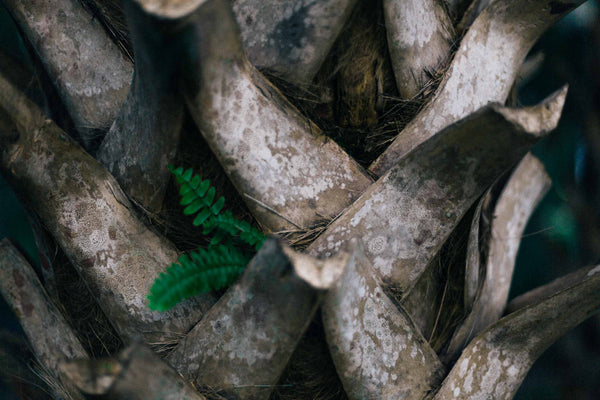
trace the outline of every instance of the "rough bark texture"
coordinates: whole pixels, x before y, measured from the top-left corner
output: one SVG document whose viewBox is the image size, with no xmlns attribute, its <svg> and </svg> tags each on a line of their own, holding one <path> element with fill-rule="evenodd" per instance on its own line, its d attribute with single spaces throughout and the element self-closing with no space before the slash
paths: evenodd
<svg viewBox="0 0 600 400">
<path fill-rule="evenodd" d="M 168 165 L 172 162 L 176 151 L 183 118 L 184 102 L 178 91 L 178 56 L 182 51 L 174 38 L 176 27 L 147 15 L 132 1 L 124 1 L 125 11 L 128 17 L 129 29 L 134 45 L 135 61 L 134 81 L 126 101 L 119 115 L 102 143 L 96 157 L 113 175 L 127 194 L 149 211 L 156 212 L 160 211 L 169 177 Z"/>
<path fill-rule="evenodd" d="M 484 326 L 488 325 L 502 315 L 508 298 L 508 294 L 521 237 L 531 214 L 550 187 L 551 182 L 541 162 L 536 158 L 530 155 L 523 159 L 509 180 L 498 200 L 494 211 L 486 272 L 486 279 L 491 287 L 485 310 L 481 313 L 490 319 Z"/>
<path fill-rule="evenodd" d="M 291 2 L 273 2 L 258 0 L 233 0 L 232 5 L 237 23 L 240 28 L 242 41 L 250 61 L 257 67 L 271 70 L 290 82 L 297 84 L 309 84 L 316 74 L 349 16 L 357 0 L 303 0 Z"/>
<path fill-rule="evenodd" d="M 119 400 L 146 400 L 150 399 L 165 400 L 206 400 L 196 390 L 146 346 L 139 344 L 132 344 L 121 352 L 116 358 L 101 360 L 77 360 L 61 363 L 60 370 L 83 392 L 90 395 L 94 395 L 94 399 Z"/>
<path fill-rule="evenodd" d="M 409 99 L 417 95 L 426 83 L 433 77 L 450 55 L 453 28 L 449 17 L 439 0 L 410 0 L 406 1 L 392 0 L 384 0 L 385 20 L 387 31 L 389 51 L 396 80 L 397 87 L 401 97 Z"/>
<path fill-rule="evenodd" d="M 267 399 L 317 308 L 321 290 L 328 288 L 341 274 L 345 265 L 344 259 L 316 265 L 317 260 L 293 254 L 274 239 L 268 239 L 250 263 L 240 279 L 211 309 L 202 320 L 178 345 L 167 359 L 183 376 L 194 382 L 197 387 L 214 387 L 222 389 L 240 399 Z"/>
<path fill-rule="evenodd" d="M 98 300 L 100 305 L 115 327 L 125 338 L 142 337 L 150 341 L 161 341 L 188 330 L 213 302 L 211 295 L 199 301 L 189 301 L 167 313 L 152 312 L 148 309 L 145 298 L 153 281 L 162 270 L 177 258 L 177 252 L 173 245 L 147 228 L 137 219 L 115 180 L 90 156 L 81 148 L 75 144 L 51 121 L 45 120 L 39 109 L 0 76 L 0 105 L 12 119 L 18 130 L 18 139 L 13 136 L 13 141 L 2 148 L 1 166 L 3 173 L 16 190 L 29 199 L 36 199 L 29 203 L 30 208 L 37 214 L 65 252 Z"/>
<path fill-rule="evenodd" d="M 442 385 L 434 399 L 509 399 L 513 397 L 534 362 L 548 346 L 575 326 L 600 310 L 600 266 L 587 268 L 580 281 L 567 289 L 563 290 L 536 304 L 524 308 L 503 318 L 479 334 L 464 351 Z"/>
<path fill-rule="evenodd" d="M 98 155 L 135 201 L 151 211 L 160 211 L 168 164 L 173 156 L 184 113 L 188 111 L 201 131 L 198 143 L 209 145 L 228 176 L 265 230 L 308 230 L 326 218 L 334 220 L 310 247 L 317 230 L 303 234 L 308 255 L 298 253 L 270 238 L 237 281 L 217 302 L 217 295 L 200 295 L 166 313 L 150 312 L 145 299 L 156 276 L 178 256 L 175 246 L 143 224 L 113 177 L 24 96 L 29 71 L 6 79 L 0 74 L 0 170 L 67 256 L 123 339 L 176 347 L 168 357 L 172 370 L 150 350 L 136 343 L 112 360 L 57 362 L 61 354 L 86 356 L 69 328 L 60 321 L 31 270 L 14 269 L 0 247 L 0 289 L 15 307 L 38 352 L 59 379 L 65 375 L 91 398 L 140 399 L 267 398 L 275 387 L 291 386 L 296 398 L 315 398 L 328 390 L 357 399 L 440 398 L 504 398 L 512 396 L 535 359 L 556 338 L 600 307 L 600 267 L 588 268 L 522 297 L 513 304 L 517 311 L 500 320 L 519 239 L 526 220 L 547 182 L 540 164 L 528 156 L 508 181 L 497 203 L 488 259 L 479 264 L 481 248 L 479 228 L 484 199 L 473 215 L 472 204 L 525 155 L 532 145 L 556 126 L 567 94 L 564 88 L 539 105 L 522 109 L 502 106 L 510 92 L 527 51 L 546 28 L 582 1 L 509 0 L 492 2 L 471 25 L 435 95 L 371 169 L 381 177 L 377 182 L 294 106 L 248 62 L 242 45 L 246 45 L 252 61 L 307 89 L 346 20 L 355 0 L 330 0 L 285 2 L 248 0 L 124 0 L 136 59 L 136 73 L 126 103 L 118 114 L 130 81 L 131 66 L 76 0 L 5 0 L 47 69 L 87 145 L 115 121 Z M 451 26 L 441 1 L 384 1 L 354 9 L 355 17 L 319 75 L 319 90 L 344 98 L 307 108 L 298 97 L 293 102 L 335 134 L 373 135 L 356 141 L 381 145 L 389 127 L 404 124 L 431 86 L 410 101 L 387 99 L 386 83 L 394 84 L 381 22 L 384 5 L 391 56 L 401 94 L 412 97 L 448 54 Z M 313 347 L 298 344 L 322 301 L 323 328 L 309 329 Z M 445 254 L 461 231 L 465 233 L 458 262 Z M 362 239 L 350 258 L 325 259 Z M 448 305 L 438 292 L 448 282 L 458 287 Z M 468 3 L 448 0 L 456 23 Z M 474 1 L 462 20 L 469 21 L 486 1 Z M 457 277 L 438 273 L 445 264 L 461 268 Z M 60 107 L 65 122 L 69 119 L 59 102 L 41 100 L 42 108 Z M 443 335 L 435 330 L 439 315 L 450 310 L 443 327 Z M 455 366 L 451 363 L 476 332 L 480 331 Z M 294 359 L 313 376 L 306 379 L 295 369 Z M 314 379 L 315 372 L 332 375 L 324 380 Z M 0 58 L 0 68 L 15 68 Z M 452 317 L 468 312 L 465 322 Z M 452 369 L 448 376 L 440 358 Z"/>
<path fill-rule="evenodd" d="M 500 318 L 506 305 L 518 249 L 523 231 L 530 216 L 549 188 L 551 183 L 540 161 L 529 153 L 521 162 L 510 178 L 498 200 L 494 212 L 488 254 L 478 286 L 477 296 L 466 319 L 455 332 L 447 351 L 447 357 L 451 359 L 458 355 L 467 343 L 483 329 Z M 480 246 L 470 248 L 470 254 L 467 269 L 480 270 L 479 258 Z M 480 237 L 478 232 L 472 232 L 472 237 Z"/>
<path fill-rule="evenodd" d="M 206 2 L 189 17 L 189 41 L 195 43 L 186 70 L 192 71 L 189 76 L 190 82 L 186 88 L 191 112 L 204 136 L 239 192 L 244 195 L 250 209 L 261 224 L 274 231 L 299 228 L 309 228 L 324 217 L 334 218 L 373 182 L 357 164 L 334 142 L 321 133 L 315 125 L 300 115 L 271 84 L 252 68 L 243 55 L 234 20 L 226 0 L 212 0 Z"/>
<path fill-rule="evenodd" d="M 93 19 L 77 0 L 48 1 L 44 0 L 5 0 L 4 2 L 36 51 L 55 85 L 86 147 L 91 145 L 96 136 L 110 127 L 126 97 L 131 80 L 132 65 L 121 53 L 117 46 L 105 34 L 99 22 Z"/>
<path fill-rule="evenodd" d="M 582 3 L 582 0 L 572 2 L 558 1 L 549 3 L 544 0 L 509 0 L 494 2 L 481 13 L 464 37 L 449 69 L 434 98 L 406 127 L 388 148 L 369 168 L 374 174 L 381 175 L 417 146 L 430 138 L 443 128 L 471 113 L 490 102 L 504 103 L 527 53 L 542 33 L 564 15 Z"/>
<path fill-rule="evenodd" d="M 403 300 L 403 305 L 413 318 L 416 324 L 421 328 L 424 335 L 429 336 L 440 317 L 439 314 L 441 305 L 437 303 L 435 299 L 438 298 L 437 290 L 446 290 L 443 275 L 438 272 L 435 265 L 429 265 L 427 271 L 421 277 L 415 286 L 414 290 Z M 527 112 L 523 112 L 521 116 L 516 118 L 515 120 L 522 118 L 523 126 L 528 126 L 532 127 L 539 123 L 555 127 L 560 117 L 560 112 L 553 112 L 548 110 L 543 102 L 537 106 L 537 113 L 530 108 Z M 540 200 L 535 197 L 540 194 L 536 190 L 542 190 L 539 185 L 544 187 L 547 182 L 543 171 L 539 170 L 540 166 L 536 165 L 532 166 L 528 164 L 529 171 L 525 173 L 532 172 L 542 176 L 537 176 L 532 181 L 540 184 L 538 185 L 533 185 L 522 193 L 523 197 L 521 201 L 529 207 L 533 207 Z M 512 277 L 512 269 L 513 265 L 508 260 L 514 261 L 520 240 L 520 233 L 515 235 L 514 239 L 512 235 L 506 235 L 517 241 L 516 248 L 513 248 L 514 252 L 507 260 L 507 262 L 501 267 L 497 265 L 493 269 L 496 273 L 495 275 L 489 274 L 483 276 L 479 282 L 481 286 L 486 279 L 492 280 L 497 279 L 500 272 L 509 269 Z M 479 321 L 480 316 L 482 312 L 478 309 L 489 299 L 481 300 L 476 306 L 476 311 L 470 318 L 469 324 L 478 324 L 480 330 L 496 320 L 500 317 L 501 311 L 492 312 L 489 317 L 483 318 L 483 320 Z M 510 279 L 505 279 L 501 285 L 499 282 L 491 285 L 486 285 L 485 294 L 501 292 L 507 295 L 510 284 Z M 518 157 L 512 161 L 515 162 L 526 152 L 524 151 L 518 154 L 516 148 L 510 148 L 509 144 L 505 151 Z M 563 104 L 566 96 L 566 89 L 562 89 L 562 94 L 558 95 L 556 106 Z M 526 220 L 524 215 L 515 215 L 515 220 L 509 221 L 512 223 L 519 221 L 518 226 L 524 224 Z M 502 303 L 500 299 L 500 306 L 485 305 L 491 309 L 503 308 L 507 302 L 505 297 Z M 537 114 L 538 121 L 533 123 L 533 125 L 529 125 L 532 121 L 526 122 L 526 120 Z M 466 272 L 473 272 L 474 269 L 479 269 L 479 265 L 466 267 Z M 471 326 L 464 328 L 460 335 L 469 335 Z M 459 351 L 469 342 L 461 342 L 459 347 L 453 347 L 454 350 Z M 504 171 L 500 171 L 496 177 L 488 183 L 490 185 L 505 172 L 508 168 Z M 471 261 L 475 260 L 475 254 L 471 255 L 467 254 L 467 259 Z M 465 303 L 464 306 L 467 313 L 470 308 L 468 303 Z M 510 209 L 505 217 L 509 219 L 512 215 Z M 542 128 L 540 132 L 548 132 L 548 127 Z M 492 152 L 500 151 L 500 147 L 495 147 Z M 511 225 L 511 229 L 521 229 L 516 226 Z M 484 266 L 492 271 L 492 266 Z M 528 216 L 527 211 L 521 210 Z M 487 319 L 493 315 L 493 319 Z M 473 333 L 468 337 L 474 337 Z M 548 117 L 553 114 L 555 117 Z M 480 291 L 478 295 L 483 295 Z M 447 356 L 442 357 L 446 360 Z"/>
<path fill-rule="evenodd" d="M 345 390 L 350 399 L 381 399 L 422 398 L 439 384 L 445 373 L 444 368 L 435 353 L 406 313 L 396 307 L 383 291 L 375 277 L 374 271 L 360 244 L 355 243 L 352 256 L 343 276 L 325 297 L 323 308 L 323 322 L 332 357 Z"/>
<path fill-rule="evenodd" d="M 49 298 L 31 266 L 12 244 L 5 238 L 0 243 L 0 292 L 5 300 L 9 303 L 14 313 L 19 317 L 19 321 L 28 338 L 37 359 L 48 373 L 54 374 L 54 378 L 63 381 L 58 369 L 59 363 L 65 359 L 84 358 L 89 357 L 80 342 L 71 329 L 62 315 Z M 66 392 L 55 387 L 55 396 L 66 396 L 73 399 L 84 399 L 74 390 L 69 391 L 67 386 Z"/>
<path fill-rule="evenodd" d="M 457 268 L 464 268 L 464 262 L 461 248 L 466 221 L 471 216 L 468 212 L 459 223 L 445 242 L 443 247 L 437 252 L 421 275 L 408 295 L 401 300 L 401 305 L 411 317 L 413 321 L 438 353 L 445 339 L 440 336 L 444 334 L 445 321 L 451 322 L 446 313 L 463 308 L 468 309 L 467 303 L 451 305 L 447 299 L 452 298 L 451 290 L 454 285 L 453 276 Z M 394 288 L 390 288 L 391 293 L 395 298 L 399 295 Z M 465 276 L 471 271 L 464 270 Z M 462 295 L 467 296 L 466 290 Z"/>
<path fill-rule="evenodd" d="M 361 238 L 365 244 L 365 253 L 384 283 L 404 295 L 411 289 L 452 230 L 475 200 L 503 173 L 512 166 L 541 138 L 557 126 L 566 95 L 566 88 L 551 96 L 538 106 L 522 109 L 513 109 L 491 105 L 450 126 L 406 157 L 373 185 L 337 219 L 327 229 L 310 247 L 312 254 L 334 255 L 344 243 L 353 238 Z"/>
</svg>

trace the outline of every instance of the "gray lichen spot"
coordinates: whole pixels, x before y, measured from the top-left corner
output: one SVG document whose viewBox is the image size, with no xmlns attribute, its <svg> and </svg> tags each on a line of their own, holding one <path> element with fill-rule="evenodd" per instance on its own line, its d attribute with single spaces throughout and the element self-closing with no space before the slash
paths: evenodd
<svg viewBox="0 0 600 400">
<path fill-rule="evenodd" d="M 297 9 L 288 17 L 278 22 L 269 37 L 283 58 L 294 59 L 293 54 L 294 49 L 300 49 L 306 45 L 310 31 L 313 27 L 309 14 L 309 10 L 314 4 L 314 2 L 306 5 L 303 5 Z"/>
</svg>

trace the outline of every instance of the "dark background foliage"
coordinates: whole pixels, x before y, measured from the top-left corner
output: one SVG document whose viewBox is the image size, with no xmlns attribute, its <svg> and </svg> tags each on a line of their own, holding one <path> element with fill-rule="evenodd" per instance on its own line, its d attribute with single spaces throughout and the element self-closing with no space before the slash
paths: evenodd
<svg viewBox="0 0 600 400">
<path fill-rule="evenodd" d="M 553 181 L 553 186 L 530 220 L 521 243 L 511 290 L 511 298 L 582 266 L 600 263 L 600 9 L 598 1 L 589 1 L 546 33 L 531 53 L 543 51 L 545 58 L 541 71 L 518 93 L 522 104 L 531 104 L 556 89 L 564 82 L 569 83 L 569 93 L 558 129 L 535 148 L 534 152 L 543 162 Z M 517 399 L 600 399 L 600 317 L 596 315 L 579 326 L 552 346 L 535 364 L 518 393 Z"/>
<path fill-rule="evenodd" d="M 519 91 L 519 102 L 524 105 L 535 103 L 567 82 L 571 86 L 561 122 L 557 130 L 534 149 L 534 153 L 542 159 L 553 181 L 553 187 L 538 208 L 528 225 L 521 244 L 511 292 L 511 298 L 580 267 L 600 263 L 600 6 L 598 0 L 586 3 L 547 32 L 530 54 L 542 52 L 545 57 L 542 67 Z M 587 321 L 552 346 L 536 363 L 517 394 L 517 399 L 600 399 L 600 317 L 596 316 Z M 9 237 L 21 246 L 34 264 L 39 262 L 26 214 L 5 181 L 0 176 L 0 238 Z M 4 9 L 0 6 L 0 48 L 27 63 L 21 43 L 10 19 Z M 20 333 L 18 324 L 4 301 L 0 298 L 0 329 Z M 0 399 L 13 399 L 12 395 L 0 386 Z"/>
</svg>

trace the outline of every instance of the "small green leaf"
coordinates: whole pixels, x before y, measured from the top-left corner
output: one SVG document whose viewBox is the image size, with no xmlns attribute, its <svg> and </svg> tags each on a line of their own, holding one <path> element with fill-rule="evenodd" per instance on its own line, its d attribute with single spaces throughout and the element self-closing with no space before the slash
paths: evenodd
<svg viewBox="0 0 600 400">
<path fill-rule="evenodd" d="M 224 205 L 225 201 L 224 197 L 220 197 L 213 205 L 211 208 L 211 211 L 213 215 L 218 215 L 219 213 L 222 209 Z"/>
<path fill-rule="evenodd" d="M 214 246 L 220 243 L 226 235 L 226 232 L 221 230 L 220 230 L 216 232 L 216 233 L 211 239 L 209 246 Z"/>
<path fill-rule="evenodd" d="M 200 226 L 210 215 L 210 209 L 204 209 L 197 215 L 193 222 L 193 225 L 196 226 Z"/>
<path fill-rule="evenodd" d="M 186 172 L 182 175 L 182 179 L 187 182 L 189 182 L 191 179 L 193 174 L 193 170 L 194 169 L 190 168 L 189 169 L 185 171 Z"/>
<path fill-rule="evenodd" d="M 206 200 L 206 204 L 211 204 L 213 203 L 216 191 L 216 190 L 212 185 L 206 194 L 205 198 Z"/>
<path fill-rule="evenodd" d="M 210 181 L 208 180 L 204 180 L 196 191 L 196 194 L 201 197 L 205 195 L 207 191 L 210 187 Z"/>
<path fill-rule="evenodd" d="M 180 202 L 178 203 L 182 205 L 182 206 L 186 206 L 195 200 L 199 198 L 198 197 L 193 191 L 190 191 L 189 193 L 182 197 Z"/>
<path fill-rule="evenodd" d="M 190 187 L 195 190 L 201 182 L 202 180 L 200 176 L 198 175 L 194 175 L 189 184 Z"/>
<path fill-rule="evenodd" d="M 197 198 L 189 205 L 183 211 L 184 215 L 192 215 L 196 213 L 201 209 L 205 207 L 205 200 L 201 198 Z"/>
</svg>

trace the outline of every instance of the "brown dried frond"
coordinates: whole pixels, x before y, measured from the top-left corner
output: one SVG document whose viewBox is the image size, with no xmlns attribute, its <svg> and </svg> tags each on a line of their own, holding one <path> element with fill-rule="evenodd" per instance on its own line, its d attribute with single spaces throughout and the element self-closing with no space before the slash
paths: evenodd
<svg viewBox="0 0 600 400">
<path fill-rule="evenodd" d="M 205 386 L 201 387 L 198 387 L 194 385 L 195 389 L 208 400 L 229 400 L 230 398 L 225 391 L 215 388 Z"/>
<path fill-rule="evenodd" d="M 50 389 L 46 386 L 46 382 L 40 379 L 39 375 L 32 370 L 31 364 L 34 359 L 30 346 L 23 337 L 3 329 L 0 332 L 0 385 L 1 385 L 24 398 L 31 400 L 46 400 L 50 398 Z"/>
<path fill-rule="evenodd" d="M 438 255 L 433 261 L 433 267 L 438 269 L 443 285 L 443 289 L 437 301 L 438 309 L 432 331 L 429 336 L 428 340 L 433 349 L 439 354 L 450 339 L 459 323 L 464 317 L 465 312 L 463 298 L 467 247 L 471 224 L 476 204 L 463 218 L 443 246 Z"/>
<path fill-rule="evenodd" d="M 320 234 L 324 232 L 334 219 L 326 218 L 324 217 L 318 221 L 310 229 L 303 229 L 289 230 L 276 232 L 276 234 L 285 239 L 287 243 L 297 251 L 304 251 Z"/>
<path fill-rule="evenodd" d="M 165 337 L 169 337 L 171 339 L 166 339 L 159 342 L 149 342 L 147 343 L 154 352 L 164 359 L 171 353 L 178 344 L 187 334 L 183 332 L 167 332 L 169 333 L 161 336 Z"/>
</svg>

